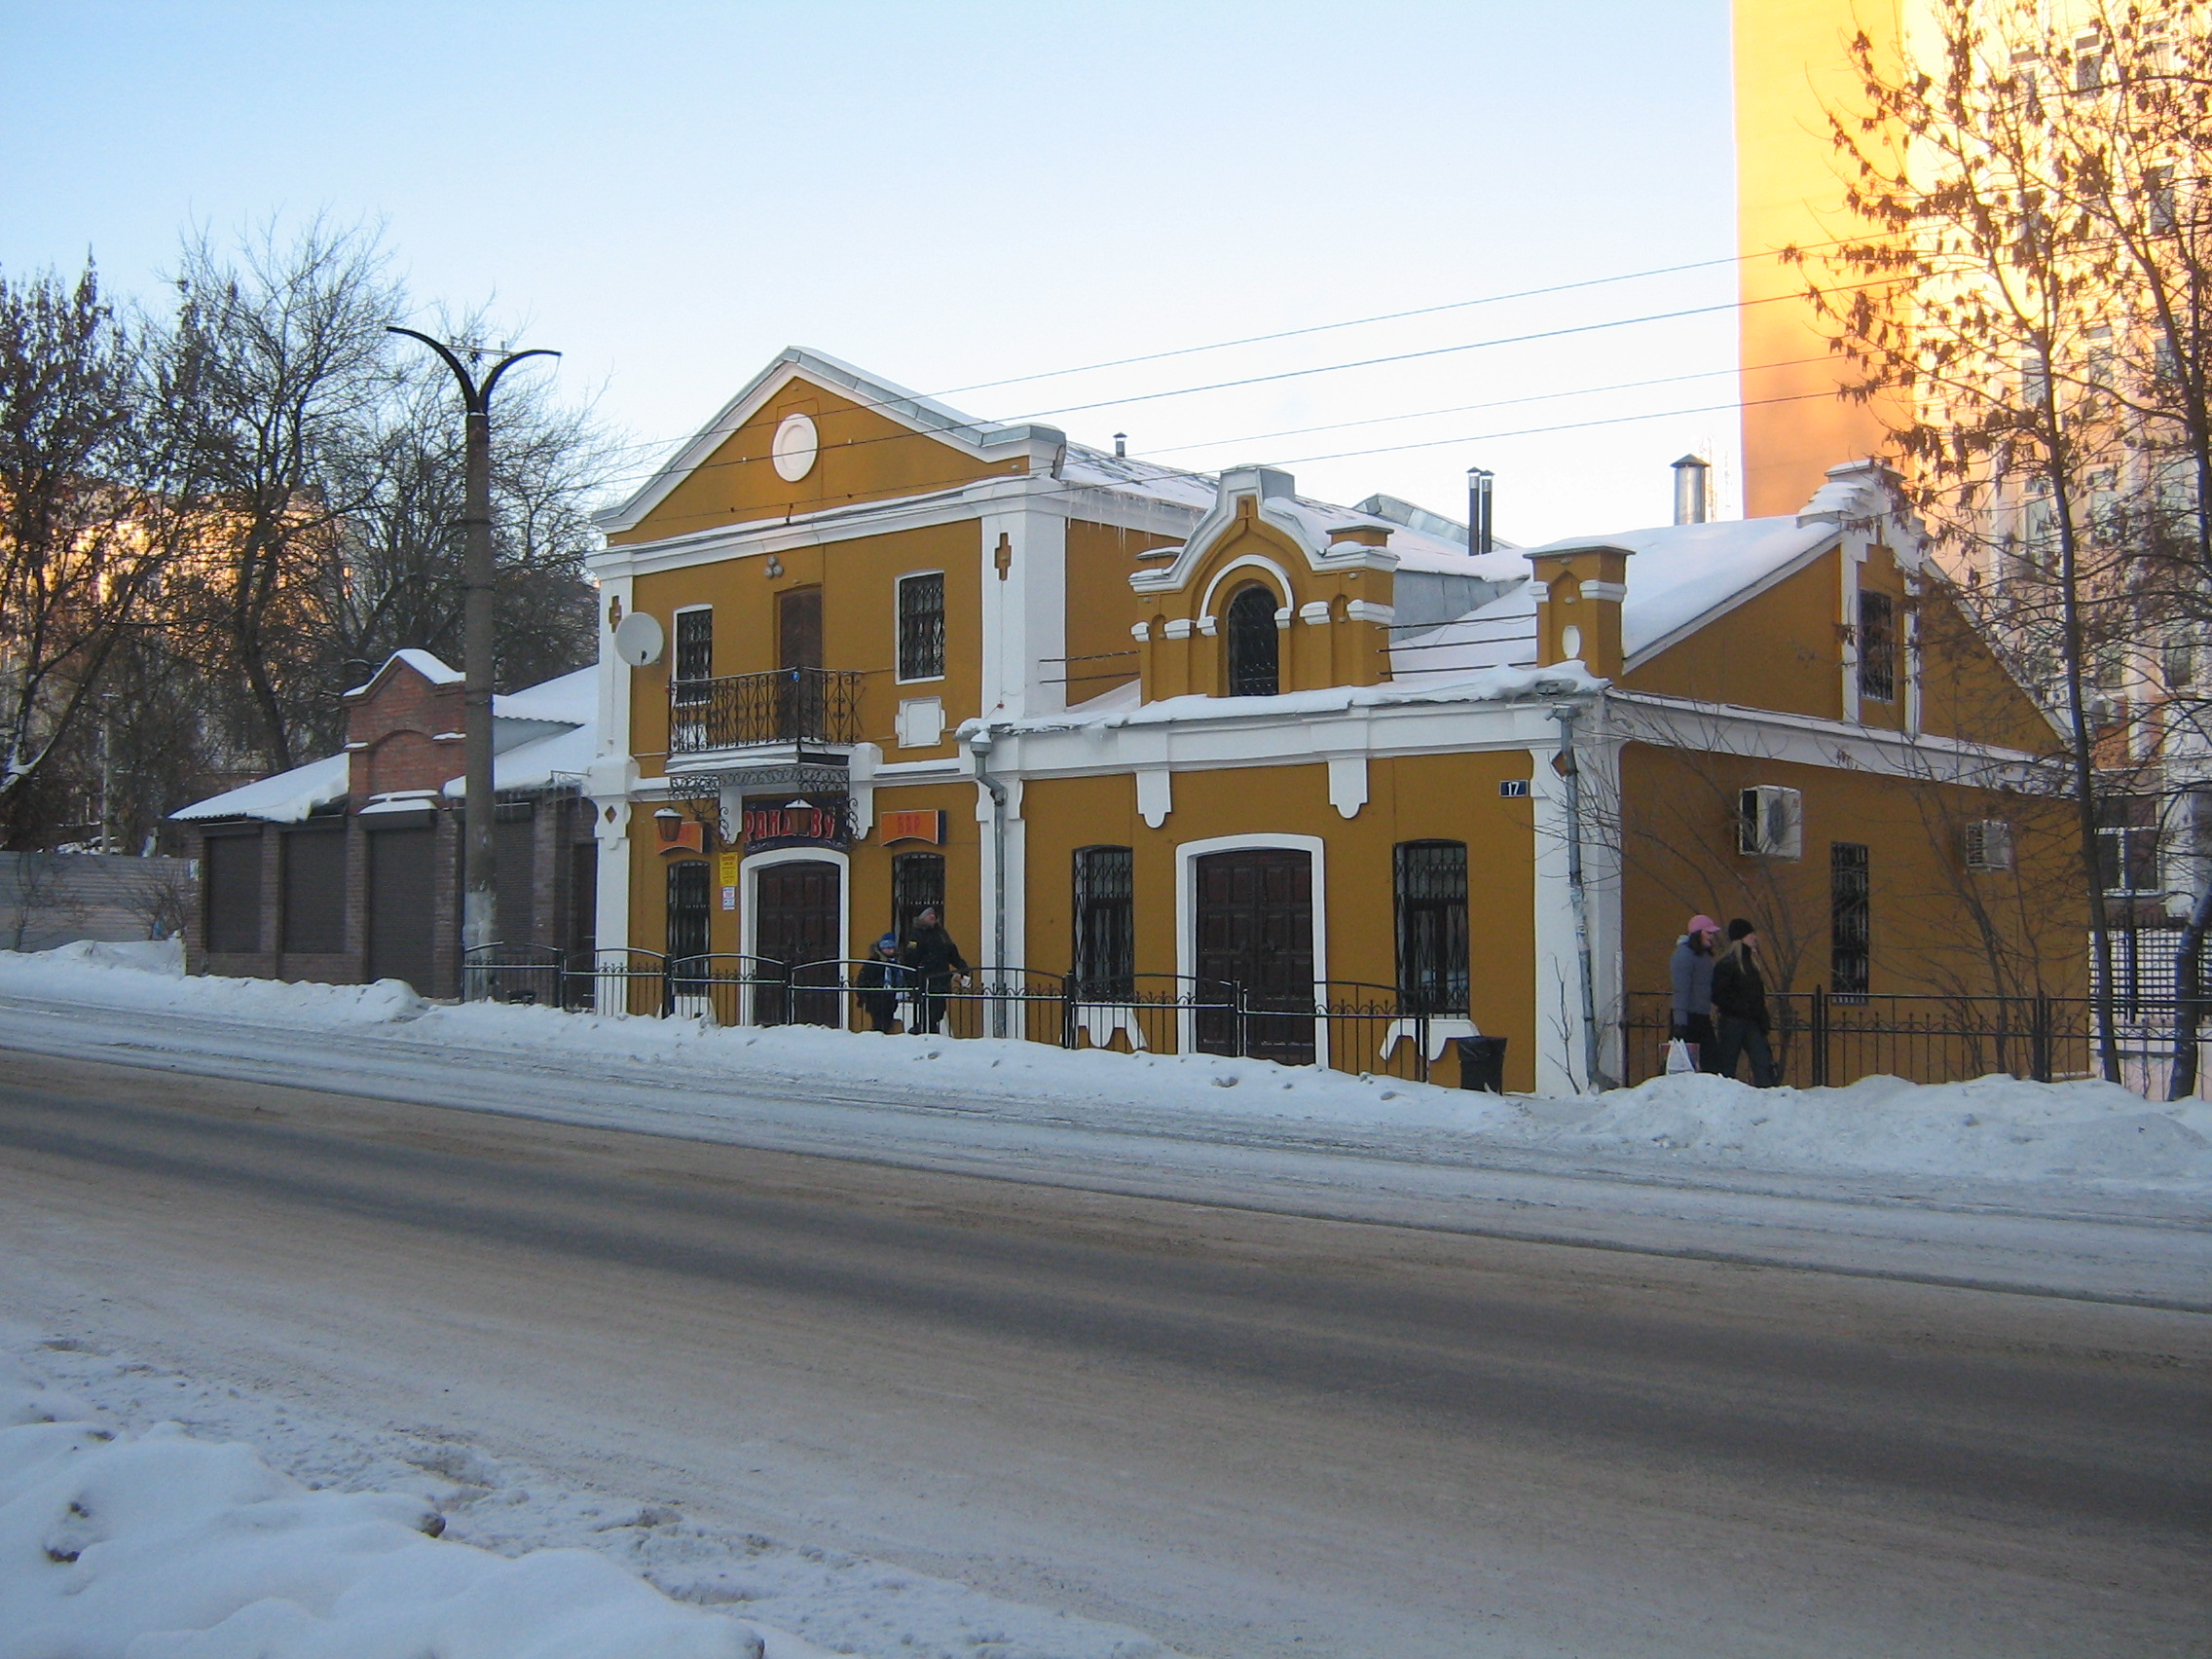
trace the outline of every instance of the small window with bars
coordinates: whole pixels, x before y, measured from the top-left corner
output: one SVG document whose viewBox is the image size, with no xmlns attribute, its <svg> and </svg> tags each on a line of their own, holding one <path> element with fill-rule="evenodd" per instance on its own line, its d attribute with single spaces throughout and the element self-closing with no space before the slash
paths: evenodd
<svg viewBox="0 0 2212 1659">
<path fill-rule="evenodd" d="M 1419 841 L 1401 843 L 1395 848 L 1394 868 L 1398 985 L 1406 1013 L 1463 1016 L 1468 1013 L 1470 977 L 1467 848 L 1458 841 Z"/>
<path fill-rule="evenodd" d="M 938 908 L 941 919 L 945 899 L 945 858 L 939 853 L 907 852 L 895 855 L 892 862 L 893 932 L 900 938 L 902 948 L 913 936 L 918 915 L 925 909 Z"/>
<path fill-rule="evenodd" d="M 1870 985 L 1870 875 L 1868 847 L 1863 844 L 1831 842 L 1830 991 L 1838 997 L 1864 998 Z"/>
<path fill-rule="evenodd" d="M 1133 850 L 1117 845 L 1080 848 L 1074 853 L 1074 991 L 1078 998 L 1104 1001 L 1130 999 L 1134 993 Z"/>
<path fill-rule="evenodd" d="M 901 577 L 897 586 L 898 631 L 898 680 L 912 681 L 943 678 L 945 654 L 944 579 L 943 572 L 926 572 Z"/>
<path fill-rule="evenodd" d="M 676 644 L 673 679 L 673 695 L 679 703 L 704 702 L 708 694 L 706 682 L 714 677 L 713 645 L 714 627 L 712 608 L 703 607 L 680 610 L 675 614 Z"/>
<path fill-rule="evenodd" d="M 1891 595 L 1863 590 L 1859 597 L 1859 659 L 1858 672 L 1859 695 L 1863 699 L 1881 702 L 1895 701 L 1897 670 L 1896 625 L 1896 601 Z"/>
</svg>

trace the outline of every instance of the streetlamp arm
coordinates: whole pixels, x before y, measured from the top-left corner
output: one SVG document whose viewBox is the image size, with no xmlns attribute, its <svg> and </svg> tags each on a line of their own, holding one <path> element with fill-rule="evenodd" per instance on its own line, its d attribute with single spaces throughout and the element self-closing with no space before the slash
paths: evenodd
<svg viewBox="0 0 2212 1659">
<path fill-rule="evenodd" d="M 559 357 L 562 353 L 557 350 L 545 349 L 532 349 L 516 352 L 504 358 L 496 365 L 482 387 L 480 394 L 482 408 L 488 411 L 495 387 L 507 369 L 527 358 L 538 356 Z"/>
<path fill-rule="evenodd" d="M 457 355 L 444 344 L 433 337 L 413 329 L 396 325 L 387 325 L 387 332 L 414 339 L 429 347 L 445 361 L 461 386 L 466 411 L 472 414 L 481 412 L 484 400 L 489 394 L 489 385 L 480 392 L 468 370 Z"/>
</svg>

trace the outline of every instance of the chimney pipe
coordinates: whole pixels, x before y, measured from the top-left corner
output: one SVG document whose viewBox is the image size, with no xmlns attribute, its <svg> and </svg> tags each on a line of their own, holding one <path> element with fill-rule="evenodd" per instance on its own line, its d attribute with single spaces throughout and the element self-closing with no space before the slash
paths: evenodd
<svg viewBox="0 0 2212 1659">
<path fill-rule="evenodd" d="M 1692 453 L 1672 463 L 1675 479 L 1674 501 L 1674 524 L 1678 525 L 1705 523 L 1709 518 L 1709 485 L 1710 463 Z"/>
<path fill-rule="evenodd" d="M 1493 472 L 1479 467 L 1469 467 L 1468 472 L 1469 554 L 1486 554 L 1493 551 L 1492 512 Z"/>
<path fill-rule="evenodd" d="M 1114 435 L 1114 454 L 1117 459 L 1126 459 L 1126 433 L 1117 431 Z"/>
</svg>

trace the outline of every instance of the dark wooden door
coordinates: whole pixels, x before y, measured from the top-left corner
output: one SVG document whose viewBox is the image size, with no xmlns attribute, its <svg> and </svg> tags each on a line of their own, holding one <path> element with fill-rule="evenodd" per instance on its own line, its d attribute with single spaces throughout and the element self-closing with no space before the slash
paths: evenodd
<svg viewBox="0 0 2212 1659">
<path fill-rule="evenodd" d="M 819 671 L 824 665 L 822 592 L 818 587 L 782 591 L 777 600 L 779 665 L 785 672 L 780 696 L 778 739 L 794 743 L 822 739 L 824 732 L 824 688 Z"/>
<path fill-rule="evenodd" d="M 1197 973 L 1201 979 L 1241 986 L 1246 1007 L 1261 1011 L 1243 1020 L 1243 1051 L 1253 1055 L 1300 1065 L 1313 1061 L 1313 962 L 1310 855 L 1299 850 L 1251 849 L 1201 856 L 1196 862 Z M 1237 1020 L 1229 1014 L 1200 1009 L 1198 1018 L 1198 1049 L 1206 1052 L 1233 1053 L 1237 1050 Z M 1300 1012 L 1269 1016 L 1270 1008 Z M 1200 986 L 1201 999 L 1213 995 L 1211 986 Z"/>
<path fill-rule="evenodd" d="M 421 994 L 434 994 L 434 903 L 436 837 L 431 828 L 377 830 L 366 836 L 369 850 L 367 969 L 370 979 L 391 977 L 405 980 Z"/>
<path fill-rule="evenodd" d="M 792 988 L 787 995 L 780 987 L 763 987 L 756 999 L 756 1017 L 763 1023 L 798 1023 L 832 1026 L 841 1025 L 838 984 L 842 903 L 840 867 L 830 862 L 808 860 L 772 865 L 758 871 L 755 888 L 755 939 L 756 955 L 778 962 L 793 973 Z"/>
</svg>

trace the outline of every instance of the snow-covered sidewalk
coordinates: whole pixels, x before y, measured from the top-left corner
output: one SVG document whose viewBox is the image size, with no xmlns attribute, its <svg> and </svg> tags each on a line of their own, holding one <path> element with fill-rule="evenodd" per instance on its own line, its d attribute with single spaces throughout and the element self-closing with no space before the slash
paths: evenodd
<svg viewBox="0 0 2212 1659">
<path fill-rule="evenodd" d="M 2034 1085 L 1999 1078 L 1931 1088 L 1873 1078 L 1842 1089 L 1764 1090 L 1695 1075 L 1574 1098 L 1505 1097 L 1244 1060 L 1071 1051 L 1022 1042 L 874 1037 L 798 1027 L 759 1030 L 491 1005 L 428 1006 L 397 982 L 347 987 L 182 977 L 172 947 L 79 944 L 38 956 L 0 956 L 0 1045 L 558 1121 L 1312 1213 L 2177 1305 L 2203 1303 L 2212 1187 L 2212 1104 L 2155 1104 L 2103 1083 Z"/>
</svg>

